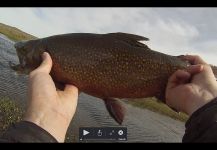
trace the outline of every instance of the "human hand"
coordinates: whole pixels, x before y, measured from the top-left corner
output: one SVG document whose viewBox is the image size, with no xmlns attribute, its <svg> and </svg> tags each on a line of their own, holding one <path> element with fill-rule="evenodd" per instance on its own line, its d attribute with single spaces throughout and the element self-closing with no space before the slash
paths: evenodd
<svg viewBox="0 0 217 150">
<path fill-rule="evenodd" d="M 28 90 L 29 100 L 26 114 L 25 115 L 24 120 L 32 122 L 41 127 L 47 131 L 56 138 L 58 142 L 64 142 L 65 136 L 69 125 L 71 121 L 73 116 L 74 116 L 77 105 L 78 94 L 78 90 L 75 86 L 71 85 L 66 85 L 64 91 L 57 91 L 54 82 L 49 74 L 51 70 L 52 66 L 52 60 L 49 54 L 45 52 L 42 56 L 43 61 L 39 67 L 31 72 L 29 76 L 29 85 Z"/>
<path fill-rule="evenodd" d="M 185 70 L 179 70 L 177 71 L 169 78 L 166 90 L 166 104 L 172 108 L 176 109 L 176 110 L 184 112 L 190 115 L 198 109 L 215 98 L 217 97 L 217 83 L 214 75 L 210 66 L 203 60 L 198 56 L 186 55 L 187 56 L 182 56 L 182 59 L 189 61 L 192 65 L 191 65 Z"/>
</svg>

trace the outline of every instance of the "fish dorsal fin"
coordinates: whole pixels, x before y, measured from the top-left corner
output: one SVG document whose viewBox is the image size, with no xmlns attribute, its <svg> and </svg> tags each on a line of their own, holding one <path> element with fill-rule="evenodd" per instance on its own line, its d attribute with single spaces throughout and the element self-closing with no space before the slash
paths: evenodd
<svg viewBox="0 0 217 150">
<path fill-rule="evenodd" d="M 139 42 L 140 41 L 149 41 L 149 39 L 145 37 L 133 34 L 118 32 L 116 33 L 109 33 L 106 35 L 112 36 L 114 38 L 118 39 L 127 43 L 133 46 L 142 47 L 146 47 L 148 46 L 144 44 Z"/>
<path fill-rule="evenodd" d="M 108 35 L 110 35 L 114 36 L 118 38 L 121 38 L 126 40 L 129 39 L 127 40 L 140 41 L 148 41 L 149 39 L 145 37 L 133 34 L 118 32 L 116 33 L 108 33 Z"/>
</svg>

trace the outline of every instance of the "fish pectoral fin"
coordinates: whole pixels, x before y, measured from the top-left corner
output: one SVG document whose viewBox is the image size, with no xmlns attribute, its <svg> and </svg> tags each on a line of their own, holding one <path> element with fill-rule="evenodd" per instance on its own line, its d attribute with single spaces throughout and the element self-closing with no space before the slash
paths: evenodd
<svg viewBox="0 0 217 150">
<path fill-rule="evenodd" d="M 115 38 L 127 43 L 132 46 L 140 47 L 145 48 L 143 47 L 148 48 L 148 46 L 138 41 L 148 41 L 149 39 L 145 37 L 133 34 L 131 34 L 118 32 L 116 33 L 109 33 L 105 35 L 112 36 L 114 38 Z"/>
<path fill-rule="evenodd" d="M 112 98 L 104 98 L 105 105 L 111 117 L 115 119 L 114 120 L 120 124 L 122 124 L 123 120 L 124 120 L 125 112 L 126 112 L 125 108 L 121 103 L 121 102 Z"/>
</svg>

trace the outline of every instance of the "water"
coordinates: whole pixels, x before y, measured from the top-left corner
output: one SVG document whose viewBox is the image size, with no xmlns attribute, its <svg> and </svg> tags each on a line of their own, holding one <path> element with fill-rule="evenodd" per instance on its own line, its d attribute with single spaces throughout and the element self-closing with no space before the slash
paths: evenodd
<svg viewBox="0 0 217 150">
<path fill-rule="evenodd" d="M 128 133 L 128 142 L 181 142 L 184 132 L 184 123 L 156 113 L 150 111 L 145 109 L 141 109 L 127 104 L 124 104 L 126 108 L 127 112 L 125 119 L 122 126 L 127 127 Z M 27 98 L 27 90 L 28 80 L 27 76 L 17 75 L 14 71 L 9 68 L 8 62 L 10 61 L 16 64 L 18 63 L 18 59 L 16 55 L 16 51 L 13 46 L 14 42 L 10 41 L 8 38 L 3 35 L 0 35 L 0 96 L 8 96 L 13 99 L 24 105 L 26 104 Z M 98 127 L 115 126 L 119 126 L 109 115 L 105 108 L 103 101 L 97 98 L 81 93 L 79 99 L 77 110 L 68 130 L 69 136 L 74 137 L 74 141 L 78 142 L 78 137 L 79 127 Z"/>
<path fill-rule="evenodd" d="M 13 46 L 14 42 L 9 40 L 4 36 L 0 35 L 0 96 L 8 96 L 13 99 L 21 101 L 25 101 L 27 96 L 27 76 L 19 75 L 17 75 L 14 71 L 9 68 L 9 61 L 10 61 L 17 64 L 18 63 L 18 59 L 16 55 L 16 51 L 14 47 Z"/>
</svg>

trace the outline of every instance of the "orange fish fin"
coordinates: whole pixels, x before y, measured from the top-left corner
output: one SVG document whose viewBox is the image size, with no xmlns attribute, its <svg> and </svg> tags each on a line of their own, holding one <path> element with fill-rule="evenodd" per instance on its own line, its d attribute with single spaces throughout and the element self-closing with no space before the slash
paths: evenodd
<svg viewBox="0 0 217 150">
<path fill-rule="evenodd" d="M 119 101 L 112 98 L 104 98 L 105 105 L 108 111 L 112 118 L 114 118 L 115 121 L 121 125 L 124 119 L 125 113 L 125 108 Z"/>
</svg>

